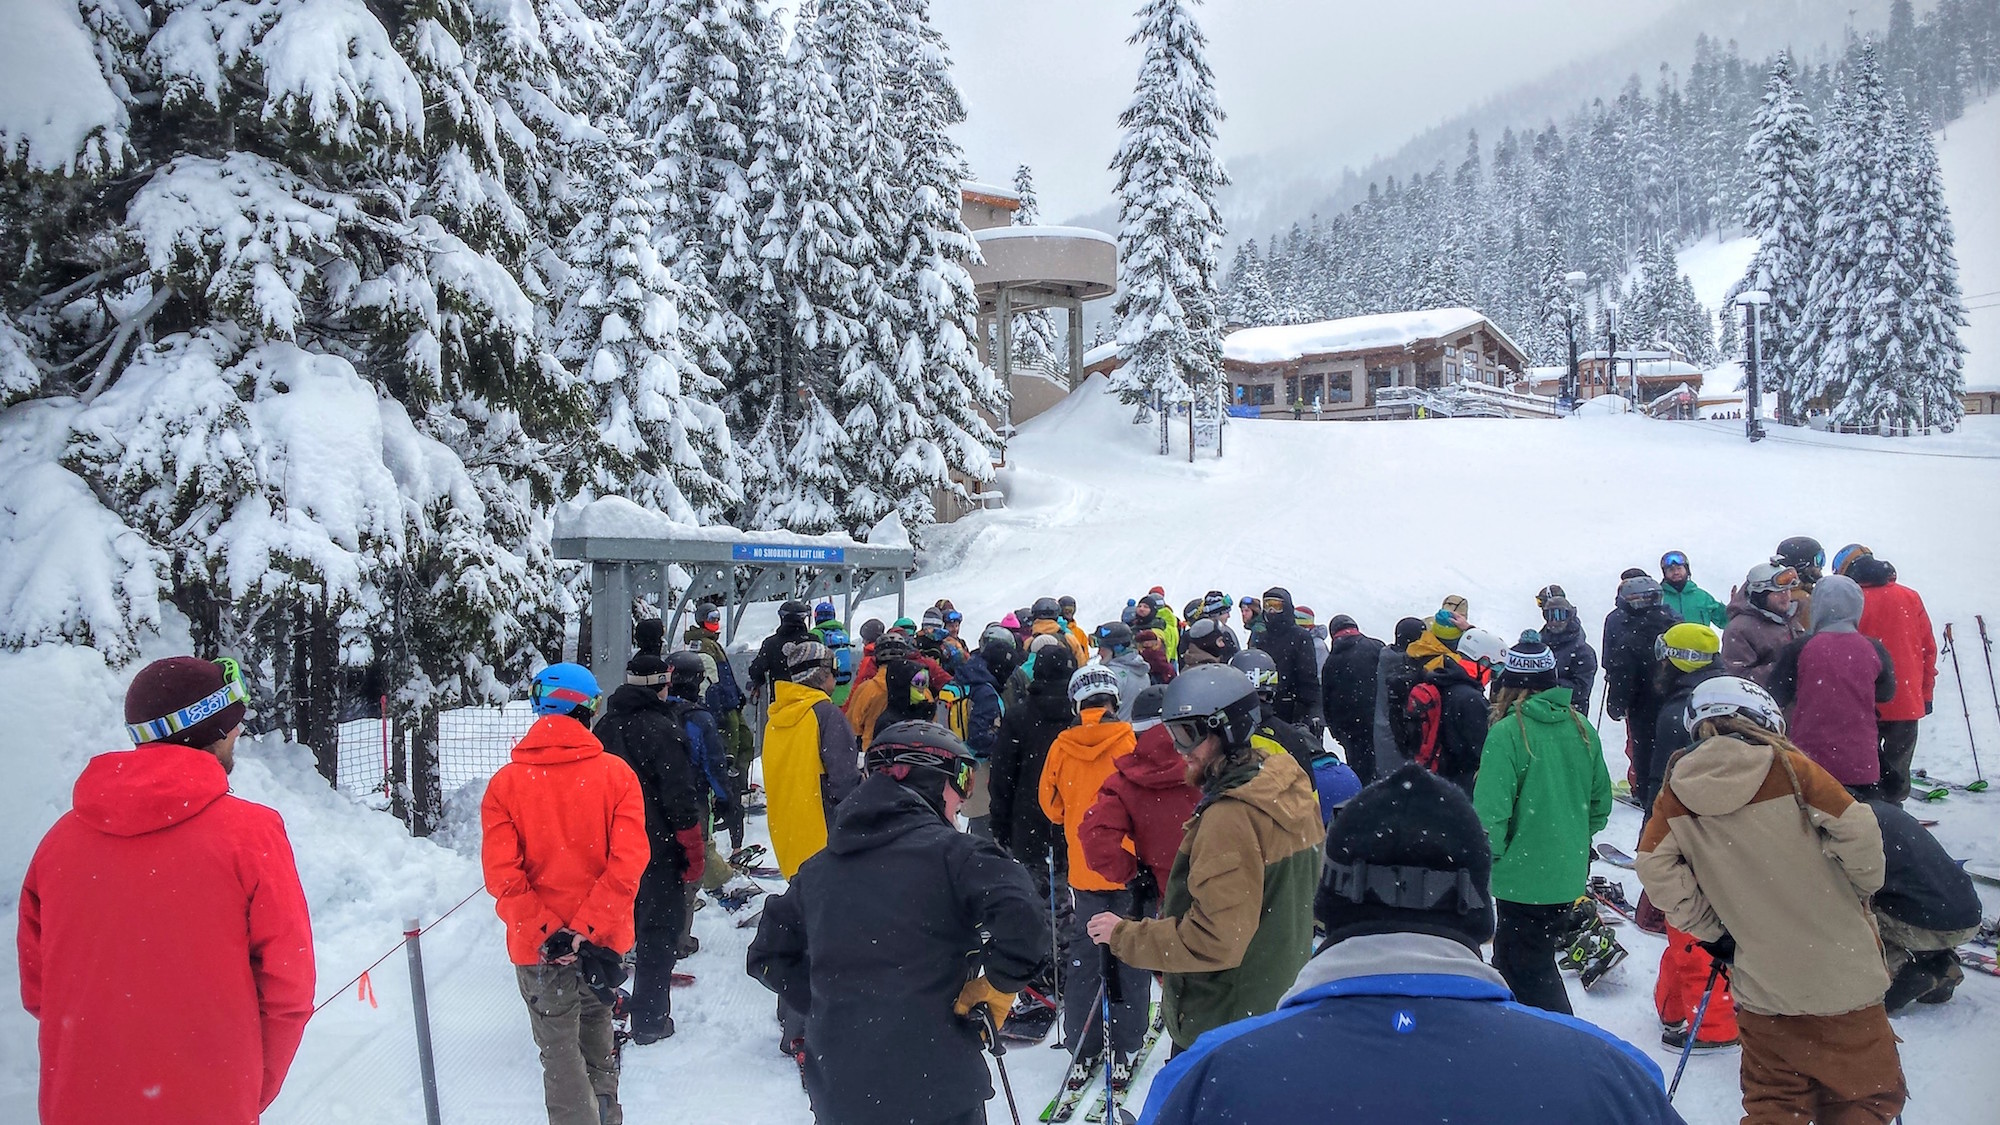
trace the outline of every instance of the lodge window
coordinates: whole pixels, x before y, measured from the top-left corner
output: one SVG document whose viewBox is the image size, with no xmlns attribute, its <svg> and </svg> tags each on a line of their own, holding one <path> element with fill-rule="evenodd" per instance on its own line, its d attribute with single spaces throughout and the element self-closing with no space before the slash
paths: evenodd
<svg viewBox="0 0 2000 1125">
<path fill-rule="evenodd" d="M 1351 403 L 1353 399 L 1353 377 L 1351 373 L 1341 372 L 1327 376 L 1328 381 L 1326 399 L 1327 403 Z"/>
<path fill-rule="evenodd" d="M 1249 405 L 1261 406 L 1274 404 L 1276 397 L 1276 386 L 1269 384 L 1256 384 L 1245 387 L 1247 401 Z"/>
</svg>

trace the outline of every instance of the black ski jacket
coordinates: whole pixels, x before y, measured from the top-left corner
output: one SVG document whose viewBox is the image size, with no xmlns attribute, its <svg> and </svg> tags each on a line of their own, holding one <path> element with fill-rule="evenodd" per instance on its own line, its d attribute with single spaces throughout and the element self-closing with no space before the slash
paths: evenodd
<svg viewBox="0 0 2000 1125">
<path fill-rule="evenodd" d="M 674 833 L 700 825 L 707 814 L 709 782 L 692 755 L 685 728 L 684 701 L 660 698 L 652 688 L 627 683 L 613 690 L 593 731 L 606 751 L 626 762 L 637 776 L 644 799 L 646 827 L 652 853 L 643 887 L 657 883 L 679 893 L 679 876 L 689 863 Z"/>
<path fill-rule="evenodd" d="M 1886 866 L 1884 883 L 1873 899 L 1874 909 L 1910 926 L 1933 931 L 1950 932 L 1979 926 L 1982 916 L 1982 905 L 1973 881 L 1928 830 L 1898 804 L 1877 797 L 1866 802 L 1874 812 L 1881 830 Z"/>
<path fill-rule="evenodd" d="M 793 626 L 782 622 L 779 629 L 763 641 L 749 668 L 750 689 L 753 693 L 759 688 L 767 688 L 775 680 L 786 675 L 786 663 L 783 650 L 786 645 L 815 637 L 803 623 Z"/>
<path fill-rule="evenodd" d="M 1666 606 L 1656 606 L 1633 612 L 1620 605 L 1605 620 L 1602 656 L 1606 695 L 1606 711 L 1612 719 L 1623 720 L 1631 713 L 1650 737 L 1650 723 L 1657 717 L 1658 699 L 1652 690 L 1656 640 L 1680 620 Z"/>
<path fill-rule="evenodd" d="M 1545 625 L 1541 632 L 1542 639 L 1556 657 L 1558 686 L 1571 688 L 1573 708 L 1587 715 L 1599 668 L 1598 654 L 1589 644 L 1582 627 L 1571 618 L 1563 629 L 1557 630 Z"/>
<path fill-rule="evenodd" d="M 1323 713 L 1327 727 L 1352 759 L 1356 748 L 1366 748 L 1372 757 L 1372 727 L 1382 641 L 1354 632 L 1333 638 L 1321 674 Z"/>
<path fill-rule="evenodd" d="M 1066 678 L 1034 678 L 1023 702 L 1004 711 L 991 758 L 990 825 L 994 840 L 1024 862 L 1042 865 L 1050 847 L 1063 838 L 1043 812 L 1039 802 L 1039 787 L 1050 744 L 1059 733 L 1074 723 L 1067 695 Z M 1059 863 L 1067 854 L 1058 847 Z"/>
<path fill-rule="evenodd" d="M 1279 717 L 1306 730 L 1309 736 L 1324 725 L 1319 669 L 1320 661 L 1311 633 L 1296 624 L 1292 599 L 1281 592 L 1284 608 L 1281 613 L 1264 613 L 1265 628 L 1256 646 L 1271 656 L 1277 668 L 1277 690 L 1273 705 Z"/>
<path fill-rule="evenodd" d="M 1439 689 L 1441 704 L 1437 774 L 1461 787 L 1469 798 L 1473 792 L 1489 722 L 1489 707 L 1485 692 L 1457 660 L 1446 659 L 1438 670 L 1424 675 Z"/>
<path fill-rule="evenodd" d="M 784 893 L 768 901 L 747 957 L 747 972 L 807 1016 L 804 1082 L 820 1125 L 924 1125 L 978 1112 L 994 1093 L 978 1035 L 971 1024 L 953 1015 L 953 1000 L 978 967 L 1001 992 L 1016 992 L 1045 966 L 1051 941 L 1046 904 L 1039 901 L 1025 870 L 988 841 L 955 831 L 921 795 L 885 774 L 875 774 L 843 801 L 824 850 L 804 862 Z"/>
</svg>

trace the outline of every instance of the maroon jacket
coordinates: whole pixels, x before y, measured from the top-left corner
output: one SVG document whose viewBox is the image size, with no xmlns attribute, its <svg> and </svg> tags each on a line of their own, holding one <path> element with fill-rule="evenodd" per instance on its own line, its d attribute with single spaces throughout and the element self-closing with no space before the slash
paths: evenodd
<svg viewBox="0 0 2000 1125">
<path fill-rule="evenodd" d="M 1157 724 L 1138 734 L 1135 750 L 1114 760 L 1114 771 L 1101 785 L 1097 799 L 1080 824 L 1079 837 L 1087 862 L 1096 873 L 1115 884 L 1128 884 L 1136 874 L 1138 861 L 1143 858 L 1163 892 L 1188 822 L 1201 798 L 1200 790 L 1186 782 L 1186 762 L 1178 753 L 1164 724 Z"/>
<path fill-rule="evenodd" d="M 1830 575 L 1819 583 L 1814 595 L 1815 633 L 1790 643 L 1779 655 L 1768 687 L 1775 700 L 1787 709 L 1790 741 L 1845 786 L 1873 785 L 1881 779 L 1876 706 L 1895 698 L 1897 677 L 1892 659 L 1879 641 L 1855 631 L 1864 606 L 1861 591 L 1849 578 Z"/>
</svg>

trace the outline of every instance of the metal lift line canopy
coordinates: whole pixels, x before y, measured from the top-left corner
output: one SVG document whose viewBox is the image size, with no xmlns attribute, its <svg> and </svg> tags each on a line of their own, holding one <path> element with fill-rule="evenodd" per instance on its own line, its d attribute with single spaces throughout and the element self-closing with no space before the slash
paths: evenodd
<svg viewBox="0 0 2000 1125">
<path fill-rule="evenodd" d="M 670 643 L 680 636 L 682 619 L 690 605 L 709 597 L 724 606 L 724 644 L 733 643 L 748 604 L 796 597 L 803 581 L 806 600 L 841 597 L 845 622 L 858 601 L 895 594 L 900 616 L 904 610 L 907 579 L 914 570 L 914 549 L 907 545 L 871 545 L 840 535 L 808 536 L 681 524 L 620 498 L 606 498 L 558 513 L 553 546 L 556 557 L 590 564 L 591 669 L 602 685 L 622 682 L 631 650 L 632 607 L 637 596 L 656 592 Z M 669 567 L 679 567 L 688 583 L 676 593 Z M 738 576 L 747 576 L 747 587 L 738 594 Z"/>
</svg>

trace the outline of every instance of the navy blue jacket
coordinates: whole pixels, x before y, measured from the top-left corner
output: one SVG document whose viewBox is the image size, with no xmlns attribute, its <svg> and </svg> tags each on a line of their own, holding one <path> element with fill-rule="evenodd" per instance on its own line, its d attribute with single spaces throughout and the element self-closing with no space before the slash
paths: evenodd
<svg viewBox="0 0 2000 1125">
<path fill-rule="evenodd" d="M 1639 1050 L 1586 1021 L 1519 1005 L 1503 985 L 1472 977 L 1425 972 L 1336 979 L 1288 997 L 1276 1012 L 1227 1025 L 1205 1035 L 1168 1065 L 1151 1086 L 1141 1125 L 1265 1125 L 1319 1121 L 1447 1122 L 1591 1122 L 1600 1125 L 1683 1122 L 1666 1098 L 1660 1069 Z"/>
<path fill-rule="evenodd" d="M 990 758 L 997 738 L 1002 712 L 999 684 L 983 655 L 973 654 L 962 661 L 954 671 L 955 682 L 963 686 L 969 696 L 970 716 L 965 743 L 975 756 L 982 759 Z"/>
</svg>

